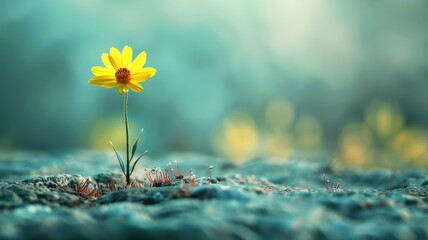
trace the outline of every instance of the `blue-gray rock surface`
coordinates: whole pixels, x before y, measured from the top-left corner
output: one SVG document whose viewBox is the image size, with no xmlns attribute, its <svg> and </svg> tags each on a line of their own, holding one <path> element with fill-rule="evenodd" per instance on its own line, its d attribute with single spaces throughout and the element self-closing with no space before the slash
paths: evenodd
<svg viewBox="0 0 428 240">
<path fill-rule="evenodd" d="M 258 159 L 242 165 L 235 165 L 223 160 L 195 154 L 174 154 L 156 159 L 143 159 L 134 176 L 138 181 L 138 186 L 123 189 L 125 181 L 118 168 L 113 155 L 108 153 L 79 151 L 54 155 L 35 153 L 12 153 L 0 155 L 0 239 L 187 239 L 407 239 L 428 239 L 428 173 L 422 170 L 404 170 L 400 171 L 380 170 L 365 171 L 347 170 L 335 170 L 325 161 L 311 161 L 297 160 L 279 163 Z M 162 167 L 176 159 L 186 175 L 191 167 L 197 177 L 194 183 L 175 180 L 172 186 L 151 187 L 143 168 Z M 84 194 L 76 189 L 85 181 L 92 189 L 96 189 L 97 195 Z M 208 168 L 213 165 L 213 176 L 210 182 Z M 326 189 L 324 175 L 329 182 Z M 340 179 L 340 186 L 335 188 L 336 184 Z"/>
</svg>

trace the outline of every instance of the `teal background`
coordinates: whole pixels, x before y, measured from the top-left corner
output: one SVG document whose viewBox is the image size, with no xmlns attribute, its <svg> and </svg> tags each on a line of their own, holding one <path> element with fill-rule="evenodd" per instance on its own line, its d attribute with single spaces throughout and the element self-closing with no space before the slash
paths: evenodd
<svg viewBox="0 0 428 240">
<path fill-rule="evenodd" d="M 425 128 L 428 124 L 428 78 L 428 2 L 424 1 L 159 1 L 80 1 L 1 1 L 0 14 L 0 112 L 0 149 L 7 151 L 26 149 L 48 151 L 81 148 L 107 148 L 110 138 L 120 145 L 124 138 L 120 134 L 122 125 L 123 99 L 116 91 L 92 86 L 87 82 L 91 77 L 91 67 L 101 65 L 100 55 L 115 46 L 121 49 L 125 45 L 131 46 L 135 54 L 145 50 L 148 55 L 146 66 L 158 69 L 157 75 L 143 84 L 145 89 L 140 93 L 131 93 L 129 110 L 132 132 L 135 137 L 141 127 L 145 129 L 142 144 L 154 156 L 173 151 L 194 151 L 228 157 L 225 152 L 216 148 L 213 140 L 224 124 L 225 119 L 237 112 L 245 112 L 257 128 L 259 145 L 266 133 L 265 118 L 266 107 L 273 99 L 281 99 L 292 106 L 295 119 L 306 114 L 313 116 L 322 128 L 322 143 L 311 148 L 335 153 L 340 150 L 340 141 L 344 128 L 349 122 L 363 121 L 367 107 L 375 100 L 396 108 L 398 116 L 404 118 L 404 125 L 418 134 L 423 151 L 418 163 L 428 160 Z M 262 156 L 264 150 L 258 149 L 246 157 Z M 375 143 L 369 148 L 382 149 L 389 145 Z M 296 143 L 292 148 L 299 148 Z"/>
</svg>

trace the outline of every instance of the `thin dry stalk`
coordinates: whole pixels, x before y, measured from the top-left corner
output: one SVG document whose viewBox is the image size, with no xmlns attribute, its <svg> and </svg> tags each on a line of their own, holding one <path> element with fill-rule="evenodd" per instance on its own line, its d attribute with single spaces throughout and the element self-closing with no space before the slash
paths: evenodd
<svg viewBox="0 0 428 240">
<path fill-rule="evenodd" d="M 75 189 L 76 191 L 77 192 L 86 196 L 88 196 L 97 198 L 102 195 L 101 194 L 98 190 L 98 189 L 90 185 L 90 183 L 89 179 L 85 179 L 87 180 L 83 180 L 80 184 L 76 185 Z"/>
<path fill-rule="evenodd" d="M 325 174 L 323 174 L 325 187 L 326 189 L 326 191 L 335 191 L 339 190 L 341 181 L 340 179 L 336 184 L 334 180 L 329 181 L 331 180 L 327 179 Z"/>
</svg>

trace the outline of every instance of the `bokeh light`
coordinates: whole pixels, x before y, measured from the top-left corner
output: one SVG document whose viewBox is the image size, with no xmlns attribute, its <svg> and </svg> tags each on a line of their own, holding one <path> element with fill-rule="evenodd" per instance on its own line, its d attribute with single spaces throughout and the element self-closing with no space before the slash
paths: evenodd
<svg viewBox="0 0 428 240">
<path fill-rule="evenodd" d="M 57 151 L 68 149 L 106 149 L 110 139 L 119 147 L 123 146 L 122 97 L 112 91 L 90 86 L 87 82 L 91 76 L 90 67 L 101 64 L 100 55 L 111 47 L 129 45 L 136 51 L 147 51 L 147 64 L 158 69 L 157 76 L 144 83 L 145 91 L 130 96 L 131 135 L 145 129 L 141 143 L 153 157 L 174 152 L 196 152 L 223 157 L 239 163 L 260 157 L 277 161 L 286 161 L 292 158 L 312 158 L 313 154 L 324 153 L 340 160 L 345 166 L 398 168 L 405 167 L 428 167 L 428 114 L 427 101 L 428 53 L 427 2 L 420 0 L 408 5 L 400 1 L 315 1 L 229 2 L 170 1 L 154 2 L 126 1 L 57 1 L 49 0 L 33 1 L 4 1 L 0 10 L 0 47 L 2 54 L 0 69 L 2 73 L 0 93 L 0 151 L 30 150 Z"/>
</svg>

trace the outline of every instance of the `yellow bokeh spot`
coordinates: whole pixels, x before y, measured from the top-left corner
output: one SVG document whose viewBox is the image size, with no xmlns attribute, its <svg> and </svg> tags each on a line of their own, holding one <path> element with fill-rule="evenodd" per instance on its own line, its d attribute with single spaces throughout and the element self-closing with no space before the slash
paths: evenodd
<svg viewBox="0 0 428 240">
<path fill-rule="evenodd" d="M 369 159 L 370 161 L 371 150 L 370 145 L 372 141 L 372 136 L 370 130 L 365 126 L 361 124 L 357 123 L 351 123 L 346 126 L 342 132 L 339 144 L 340 149 L 341 159 L 346 163 L 350 165 L 357 166 L 362 166 L 366 164 Z"/>
<path fill-rule="evenodd" d="M 92 131 L 90 135 L 91 143 L 92 147 L 100 149 L 111 149 L 111 146 L 108 141 L 112 141 L 115 146 L 117 150 L 125 149 L 125 130 L 123 120 L 119 119 L 112 119 L 110 120 L 98 121 L 97 124 L 92 127 Z"/>
<path fill-rule="evenodd" d="M 287 101 L 282 99 L 277 99 L 272 101 L 267 105 L 267 107 L 265 113 L 265 117 L 267 122 L 274 130 L 275 131 L 283 131 L 287 129 L 293 123 L 295 116 L 294 108 L 293 107 L 290 102 Z"/>
<path fill-rule="evenodd" d="M 369 126 L 377 133 L 380 138 L 385 139 L 389 138 L 397 132 L 402 128 L 404 123 L 404 119 L 403 115 L 400 110 L 396 107 L 390 104 L 383 103 L 379 101 L 374 101 L 367 108 L 365 117 L 366 123 Z"/>
<path fill-rule="evenodd" d="M 287 160 L 289 156 L 290 157 L 293 152 L 293 144 L 292 139 L 286 136 L 284 136 L 277 134 L 273 134 L 265 137 L 264 142 L 264 153 L 269 159 L 278 160 Z"/>
<path fill-rule="evenodd" d="M 254 157 L 257 152 L 257 148 L 258 142 L 257 132 L 255 124 L 253 120 L 247 113 L 243 112 L 238 112 L 229 117 L 224 121 L 222 126 L 218 132 L 214 136 L 214 142 L 213 140 L 214 149 L 217 153 L 234 161 L 238 163 L 241 163 Z"/>
<path fill-rule="evenodd" d="M 405 129 L 396 135 L 392 143 L 394 149 L 406 160 L 415 161 L 422 160 L 427 150 L 427 141 L 423 133 L 414 129 Z"/>
</svg>

